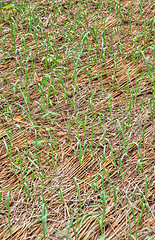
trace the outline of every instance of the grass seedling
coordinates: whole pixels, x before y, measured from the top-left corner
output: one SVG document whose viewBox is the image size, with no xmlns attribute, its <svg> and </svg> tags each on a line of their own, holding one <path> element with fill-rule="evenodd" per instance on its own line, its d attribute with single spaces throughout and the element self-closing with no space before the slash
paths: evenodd
<svg viewBox="0 0 155 240">
<path fill-rule="evenodd" d="M 113 161 L 112 162 L 115 167 L 116 167 L 116 156 L 114 154 L 112 146 L 110 140 L 107 138 L 105 138 L 104 141 L 105 143 L 107 141 L 109 145 L 110 149 L 111 152 L 110 152 L 112 156 Z"/>
<path fill-rule="evenodd" d="M 145 193 L 143 197 L 144 199 L 147 211 L 147 215 L 149 212 L 149 205 L 147 200 L 148 186 L 148 175 L 146 175 L 145 178 Z"/>
<path fill-rule="evenodd" d="M 79 234 L 84 222 L 88 216 L 93 214 L 85 214 L 79 219 L 78 220 L 77 215 L 74 211 L 72 219 L 67 222 L 65 232 L 63 232 L 58 229 L 54 229 L 58 236 L 60 240 L 62 239 L 62 236 L 64 236 L 66 240 L 71 240 L 70 235 L 70 229 L 72 228 L 75 240 L 79 240 L 78 239 Z"/>
<path fill-rule="evenodd" d="M 120 138 L 119 141 L 119 148 L 118 146 L 119 151 L 118 155 L 119 161 L 119 170 L 121 177 L 122 175 L 122 181 L 123 179 L 122 167 L 123 161 L 125 156 L 127 156 L 126 151 L 125 153 L 121 153 L 121 147 L 122 149 Z"/>
<path fill-rule="evenodd" d="M 137 213 L 136 215 L 135 210 L 131 201 L 128 199 L 130 204 L 133 218 L 134 222 L 135 231 L 135 235 L 134 237 L 131 233 L 131 227 L 129 227 L 130 231 L 130 239 L 138 240 L 138 229 L 140 222 L 142 218 L 143 213 L 145 208 L 145 203 L 142 202 L 142 206 L 141 211 L 138 215 L 138 218 L 136 222 L 136 217 Z M 129 224 L 130 226 L 130 222 L 129 217 L 128 215 Z"/>
<path fill-rule="evenodd" d="M 77 83 L 76 84 L 77 75 L 77 68 L 80 61 L 80 58 L 84 49 L 84 48 L 83 46 L 79 53 L 77 57 L 76 63 L 74 69 L 72 77 L 73 85 L 76 89 Z"/>
<path fill-rule="evenodd" d="M 79 206 L 82 212 L 83 212 L 82 207 L 82 205 L 80 195 L 78 184 L 76 178 L 77 177 L 73 177 L 74 185 L 75 185 L 75 189 L 77 193 L 79 202 Z"/>
<path fill-rule="evenodd" d="M 128 156 L 127 142 L 124 135 L 124 132 L 121 126 L 119 119 L 116 120 L 116 121 L 119 129 L 121 133 L 124 143 L 127 156 Z"/>
<path fill-rule="evenodd" d="M 30 200 L 31 198 L 29 187 L 26 182 L 26 180 L 23 184 L 26 198 L 28 197 Z"/>
<path fill-rule="evenodd" d="M 107 169 L 105 169 L 106 174 L 109 186 L 108 193 L 109 197 L 111 194 L 111 190 L 113 187 L 110 180 L 110 176 L 109 173 Z"/>
<path fill-rule="evenodd" d="M 8 216 L 8 220 L 9 230 L 12 237 L 12 231 L 10 219 L 10 203 L 11 197 L 11 193 L 9 190 L 7 193 L 7 202 Z"/>
<path fill-rule="evenodd" d="M 70 135 L 71 127 L 75 124 L 71 122 L 72 118 L 72 116 L 67 118 L 69 119 L 66 121 L 66 127 L 68 131 L 69 137 Z"/>
<path fill-rule="evenodd" d="M 139 130 L 142 138 L 143 146 L 144 148 L 145 146 L 145 137 L 144 139 L 145 135 L 145 125 L 143 131 L 142 130 L 139 122 L 137 118 L 136 120 L 138 124 L 139 128 Z"/>
<path fill-rule="evenodd" d="M 106 172 L 104 168 L 103 171 L 103 173 L 100 173 L 99 176 L 100 176 L 102 181 L 101 186 L 100 193 L 101 191 L 100 198 L 98 201 L 100 205 L 101 204 L 103 205 L 99 207 L 102 209 L 102 213 L 100 214 L 101 216 L 101 220 L 99 217 L 98 221 L 99 219 L 99 223 L 101 234 L 103 234 L 103 226 L 105 217 L 106 201 L 106 199 L 110 196 L 106 195 L 105 188 L 104 177 Z"/>
<path fill-rule="evenodd" d="M 131 231 L 131 222 L 130 217 L 128 213 L 129 212 L 126 212 L 127 214 L 129 226 L 129 236 L 130 240 L 134 239 L 132 234 Z"/>
<path fill-rule="evenodd" d="M 99 223 L 101 234 L 103 234 L 103 225 L 105 217 L 105 213 L 106 201 L 107 196 L 104 191 L 103 189 L 102 192 L 100 196 L 100 200 L 98 200 L 101 205 L 102 203 L 102 208 L 101 206 L 102 210 L 101 219 L 99 219 Z"/>
<path fill-rule="evenodd" d="M 64 197 L 62 192 L 62 188 L 61 187 L 59 183 L 59 185 L 60 195 L 59 195 L 62 200 L 62 201 L 65 206 L 65 202 Z"/>
<path fill-rule="evenodd" d="M 22 158 L 22 156 L 19 149 L 15 146 L 15 147 L 18 152 L 19 167 L 18 167 L 20 171 L 20 179 L 19 176 L 19 172 L 18 175 L 18 179 L 19 179 L 21 184 L 23 184 L 24 179 L 26 176 L 26 172 L 27 174 L 28 169 L 24 170 L 24 162 Z"/>
<path fill-rule="evenodd" d="M 75 217 L 74 215 L 70 221 L 68 221 L 66 228 L 65 235 L 69 237 L 67 238 L 70 239 L 69 236 L 70 229 L 72 228 L 74 233 L 75 239 L 77 240 L 78 234 L 78 232 L 77 234 L 74 226 L 74 223 Z"/>
<path fill-rule="evenodd" d="M 76 137 L 77 141 L 77 147 L 76 151 L 75 148 L 73 148 L 75 153 L 78 158 L 80 162 L 80 164 L 83 164 L 84 156 L 86 150 L 83 151 L 83 147 L 85 150 L 85 146 L 87 142 L 87 139 L 82 145 L 80 139 Z"/>
<path fill-rule="evenodd" d="M 47 222 L 48 210 L 45 203 L 44 195 L 42 193 L 42 221 L 43 235 L 43 239 L 45 240 L 48 238 L 49 239 L 48 233 L 47 230 Z M 46 237 L 47 235 L 47 238 Z"/>
<path fill-rule="evenodd" d="M 51 215 L 51 214 L 48 213 L 47 209 L 45 209 L 45 205 L 43 203 L 42 205 L 42 217 L 37 218 L 36 220 L 27 226 L 27 229 L 31 228 L 31 227 L 37 223 L 42 222 L 43 230 L 44 231 L 43 234 L 45 233 L 45 237 L 46 235 L 47 226 L 46 228 L 47 225 L 47 217 Z M 44 240 L 47 239 L 43 237 Z M 48 238 L 48 235 L 47 236 Z"/>
<path fill-rule="evenodd" d="M 101 113 L 100 112 L 98 117 L 99 119 L 100 126 L 102 129 L 103 132 L 104 130 L 104 125 L 106 121 L 105 116 Z"/>
<path fill-rule="evenodd" d="M 94 109 L 93 96 L 93 92 L 91 87 L 91 97 L 89 97 L 89 95 L 86 89 L 85 89 L 87 96 L 90 108 L 90 110 L 93 118 L 94 116 Z"/>
<path fill-rule="evenodd" d="M 144 165 L 143 160 L 143 156 L 141 152 L 140 148 L 137 142 L 133 142 L 132 144 L 131 142 L 131 145 L 135 144 L 137 146 L 140 158 L 137 162 L 137 166 L 139 174 L 141 172 L 139 167 L 141 167 L 141 168 L 143 172 L 143 163 Z"/>
<path fill-rule="evenodd" d="M 12 162 L 12 143 L 11 141 L 10 147 L 5 140 L 6 139 L 3 140 L 6 150 L 6 151 L 10 159 L 10 162 Z"/>
<path fill-rule="evenodd" d="M 88 142 L 90 149 L 91 153 L 91 157 L 93 157 L 93 151 L 94 153 L 93 148 L 93 135 L 94 129 L 93 124 L 93 120 L 91 120 L 91 140 L 89 141 Z"/>
<path fill-rule="evenodd" d="M 150 60 L 146 58 L 146 57 L 143 51 L 141 51 L 141 53 L 145 61 L 149 75 L 150 77 L 152 89 L 154 90 L 153 92 L 155 92 L 155 88 L 155 83 L 153 79 L 151 68 L 154 69 L 154 67 Z"/>
</svg>

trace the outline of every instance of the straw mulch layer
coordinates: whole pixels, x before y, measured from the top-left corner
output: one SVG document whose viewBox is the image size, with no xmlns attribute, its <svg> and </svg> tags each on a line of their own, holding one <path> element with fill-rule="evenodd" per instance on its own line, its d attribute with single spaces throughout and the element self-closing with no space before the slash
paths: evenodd
<svg viewBox="0 0 155 240">
<path fill-rule="evenodd" d="M 71 17 L 66 16 L 65 11 L 69 6 L 68 1 L 59 3 L 64 7 L 64 13 L 59 18 L 55 18 L 54 5 L 48 1 L 39 1 L 40 10 L 39 14 L 47 37 L 53 31 L 52 43 L 54 47 L 58 43 L 59 52 L 57 69 L 66 69 L 66 75 L 61 76 L 65 82 L 66 96 L 58 72 L 53 66 L 53 73 L 43 58 L 46 54 L 51 54 L 44 49 L 43 40 L 39 39 L 37 47 L 32 35 L 25 34 L 27 49 L 31 50 L 31 55 L 22 53 L 22 40 L 23 30 L 27 23 L 24 19 L 18 19 L 18 33 L 15 37 L 17 48 L 21 50 L 18 54 L 16 63 L 14 53 L 1 57 L 0 70 L 0 81 L 2 81 L 0 92 L 0 183 L 1 190 L 0 213 L 0 239 L 38 239 L 43 236 L 47 239 L 97 239 L 101 236 L 108 236 L 102 239 L 128 239 L 131 234 L 136 237 L 136 225 L 139 220 L 137 240 L 152 239 L 155 232 L 154 205 L 154 173 L 155 145 L 153 111 L 151 113 L 150 105 L 154 99 L 153 85 L 151 83 L 146 63 L 142 55 L 135 55 L 138 47 L 144 41 L 144 49 L 148 46 L 154 46 L 154 24 L 152 32 L 148 31 L 146 43 L 140 34 L 144 27 L 146 19 L 151 19 L 155 12 L 151 2 L 147 1 L 143 7 L 143 16 L 137 25 L 136 18 L 138 1 L 134 1 L 131 23 L 123 16 L 121 29 L 117 24 L 117 18 L 114 12 L 107 13 L 103 5 L 98 18 L 96 1 L 90 3 L 87 15 L 88 30 L 98 22 L 98 32 L 102 31 L 103 17 L 105 21 L 105 36 L 108 40 L 105 47 L 106 61 L 99 59 L 98 51 L 102 46 L 101 38 L 97 40 L 98 49 L 92 35 L 87 36 L 94 47 L 90 53 L 84 46 L 78 65 L 79 72 L 76 76 L 75 69 L 77 58 L 80 54 L 75 48 L 65 57 L 65 52 L 70 46 L 65 46 L 64 22 L 66 22 L 66 33 L 68 29 L 67 24 L 72 21 L 76 22 L 76 9 L 80 1 L 76 0 L 70 7 Z M 43 99 L 51 86 L 48 77 L 43 79 L 44 74 L 51 74 L 53 79 L 53 87 L 50 92 L 50 103 L 47 110 L 58 114 L 40 118 L 45 113 L 41 107 Z M 8 30 L 3 31 L 6 36 L 5 45 L 0 47 L 7 53 L 13 39 Z M 29 99 L 30 105 L 26 104 L 20 86 L 25 86 L 26 73 L 31 79 L 25 88 L 25 96 Z M 118 53 L 115 60 L 110 51 L 116 52 L 121 38 L 124 49 L 124 55 Z M 5 29 L 9 28 L 9 19 L 1 18 L 1 23 Z M 130 8 L 129 1 L 119 1 L 124 10 Z M 73 47 L 78 45 L 76 36 L 71 32 Z M 146 55 L 152 62 L 153 56 L 152 51 L 149 47 Z M 8 103 L 11 107 L 12 116 L 4 111 Z M 110 44 L 110 35 L 115 30 L 113 45 Z M 87 122 L 85 132 L 81 124 L 87 117 Z M 75 186 L 75 178 L 77 182 L 81 201 L 79 201 L 77 190 Z M 70 132 L 68 132 L 67 125 L 68 118 L 71 125 Z M 82 26 L 78 26 L 78 39 L 82 30 Z M 23 63 L 27 64 L 27 73 L 24 70 Z M 15 89 L 13 95 L 13 83 L 19 87 Z M 31 7 L 35 6 L 36 2 L 31 0 Z M 123 155 L 126 144 L 128 153 Z M 119 123 L 124 131 L 124 135 L 122 135 Z M 96 61 L 88 61 L 89 56 Z M 54 32 L 51 26 L 51 22 L 55 27 Z M 39 89 L 43 85 L 43 94 Z M 79 233 L 76 238 L 74 230 Z M 123 146 L 119 153 L 119 145 Z M 36 74 L 33 74 L 32 64 Z M 76 88 L 72 87 L 76 81 Z M 49 117 L 53 119 L 53 126 Z M 86 4 L 81 3 L 84 9 Z M 52 135 L 53 142 L 52 144 L 50 134 Z M 104 116 L 101 123 L 99 119 Z M 0 39 L 4 39 L 3 33 Z M 63 201 L 60 194 L 63 193 Z M 154 80 L 153 71 L 151 76 Z M 56 30 L 58 27 L 62 32 Z M 136 43 L 132 44 L 134 38 Z M 92 100 L 92 110 L 90 104 Z M 120 160 L 122 164 L 120 169 Z"/>
</svg>

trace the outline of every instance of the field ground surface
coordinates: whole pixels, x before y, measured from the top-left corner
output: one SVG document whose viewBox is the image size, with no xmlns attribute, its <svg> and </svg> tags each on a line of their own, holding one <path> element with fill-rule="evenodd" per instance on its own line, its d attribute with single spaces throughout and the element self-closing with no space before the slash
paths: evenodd
<svg viewBox="0 0 155 240">
<path fill-rule="evenodd" d="M 0 1 L 0 239 L 11 240 L 27 239 L 74 240 L 99 240 L 103 239 L 122 240 L 128 239 L 139 240 L 153 240 L 155 235 L 155 190 L 154 186 L 155 174 L 154 170 L 155 156 L 155 38 L 155 3 L 151 0 L 120 1 L 114 0 L 98 0 L 32 1 L 24 0 Z"/>
</svg>

